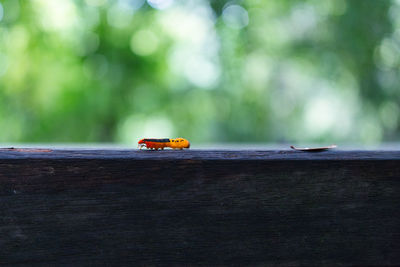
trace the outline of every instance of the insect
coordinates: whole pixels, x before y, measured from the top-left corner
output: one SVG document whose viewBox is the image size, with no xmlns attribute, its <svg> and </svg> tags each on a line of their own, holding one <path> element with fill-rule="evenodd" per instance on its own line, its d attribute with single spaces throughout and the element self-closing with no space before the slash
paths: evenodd
<svg viewBox="0 0 400 267">
<path fill-rule="evenodd" d="M 146 139 L 141 139 L 138 143 L 138 148 L 143 149 L 141 148 L 145 147 L 149 149 L 153 149 L 157 150 L 159 149 L 163 150 L 165 147 L 169 147 L 173 149 L 178 149 L 189 148 L 191 143 L 187 140 L 183 138 L 179 138 L 171 139 L 167 138 L 163 139 L 150 139 L 144 138 Z"/>
</svg>

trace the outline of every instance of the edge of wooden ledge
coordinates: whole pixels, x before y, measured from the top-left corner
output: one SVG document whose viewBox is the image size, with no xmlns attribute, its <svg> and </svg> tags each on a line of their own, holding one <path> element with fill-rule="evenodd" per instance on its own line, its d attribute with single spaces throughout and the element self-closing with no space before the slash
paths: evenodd
<svg viewBox="0 0 400 267">
<path fill-rule="evenodd" d="M 220 149 L 216 150 L 206 149 L 169 150 L 158 151 L 131 149 L 62 149 L 58 148 L 52 149 L 48 147 L 44 148 L 30 148 L 0 149 L 0 163 L 4 160 L 35 159 L 44 159 L 48 160 L 57 159 L 94 159 L 115 160 L 119 159 L 124 160 L 261 160 L 272 161 L 279 160 L 283 161 L 288 160 L 329 160 L 333 161 L 350 160 L 400 160 L 400 150 L 339 150 L 337 149 L 319 152 L 304 152 L 291 150 L 287 149 L 283 150 L 230 149 Z"/>
</svg>

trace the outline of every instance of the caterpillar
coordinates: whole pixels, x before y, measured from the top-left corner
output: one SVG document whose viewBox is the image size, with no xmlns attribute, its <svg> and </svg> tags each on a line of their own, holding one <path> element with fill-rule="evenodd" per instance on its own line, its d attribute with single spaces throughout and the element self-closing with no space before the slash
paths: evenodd
<svg viewBox="0 0 400 267">
<path fill-rule="evenodd" d="M 142 149 L 144 147 L 149 149 L 153 149 L 157 150 L 159 149 L 163 150 L 166 146 L 167 147 L 174 149 L 178 149 L 189 148 L 191 143 L 187 140 L 183 138 L 179 138 L 171 139 L 167 138 L 163 139 L 150 139 L 144 138 L 146 139 L 141 139 L 138 143 L 138 148 Z"/>
</svg>

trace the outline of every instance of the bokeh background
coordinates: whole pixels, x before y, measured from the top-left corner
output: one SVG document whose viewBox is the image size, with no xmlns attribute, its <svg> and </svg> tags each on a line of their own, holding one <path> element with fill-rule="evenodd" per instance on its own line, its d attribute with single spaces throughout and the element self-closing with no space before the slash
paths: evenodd
<svg viewBox="0 0 400 267">
<path fill-rule="evenodd" d="M 261 0 L 226 1 L 216 0 L 78 0 L 0 0 L 0 142 L 55 143 L 99 142 L 133 144 L 142 137 L 184 137 L 196 143 L 236 143 L 339 142 L 372 144 L 373 143 L 400 141 L 400 1 L 292 0 L 269 1 Z"/>
</svg>

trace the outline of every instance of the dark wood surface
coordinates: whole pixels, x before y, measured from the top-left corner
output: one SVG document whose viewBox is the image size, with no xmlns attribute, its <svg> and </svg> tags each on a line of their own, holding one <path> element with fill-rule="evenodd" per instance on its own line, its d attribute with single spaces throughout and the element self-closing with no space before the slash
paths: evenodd
<svg viewBox="0 0 400 267">
<path fill-rule="evenodd" d="M 70 150 L 0 149 L 0 264 L 95 265 L 269 265 L 400 265 L 400 151 L 331 151 L 312 153 L 287 150 L 225 150 L 149 151 L 127 150 Z"/>
</svg>

